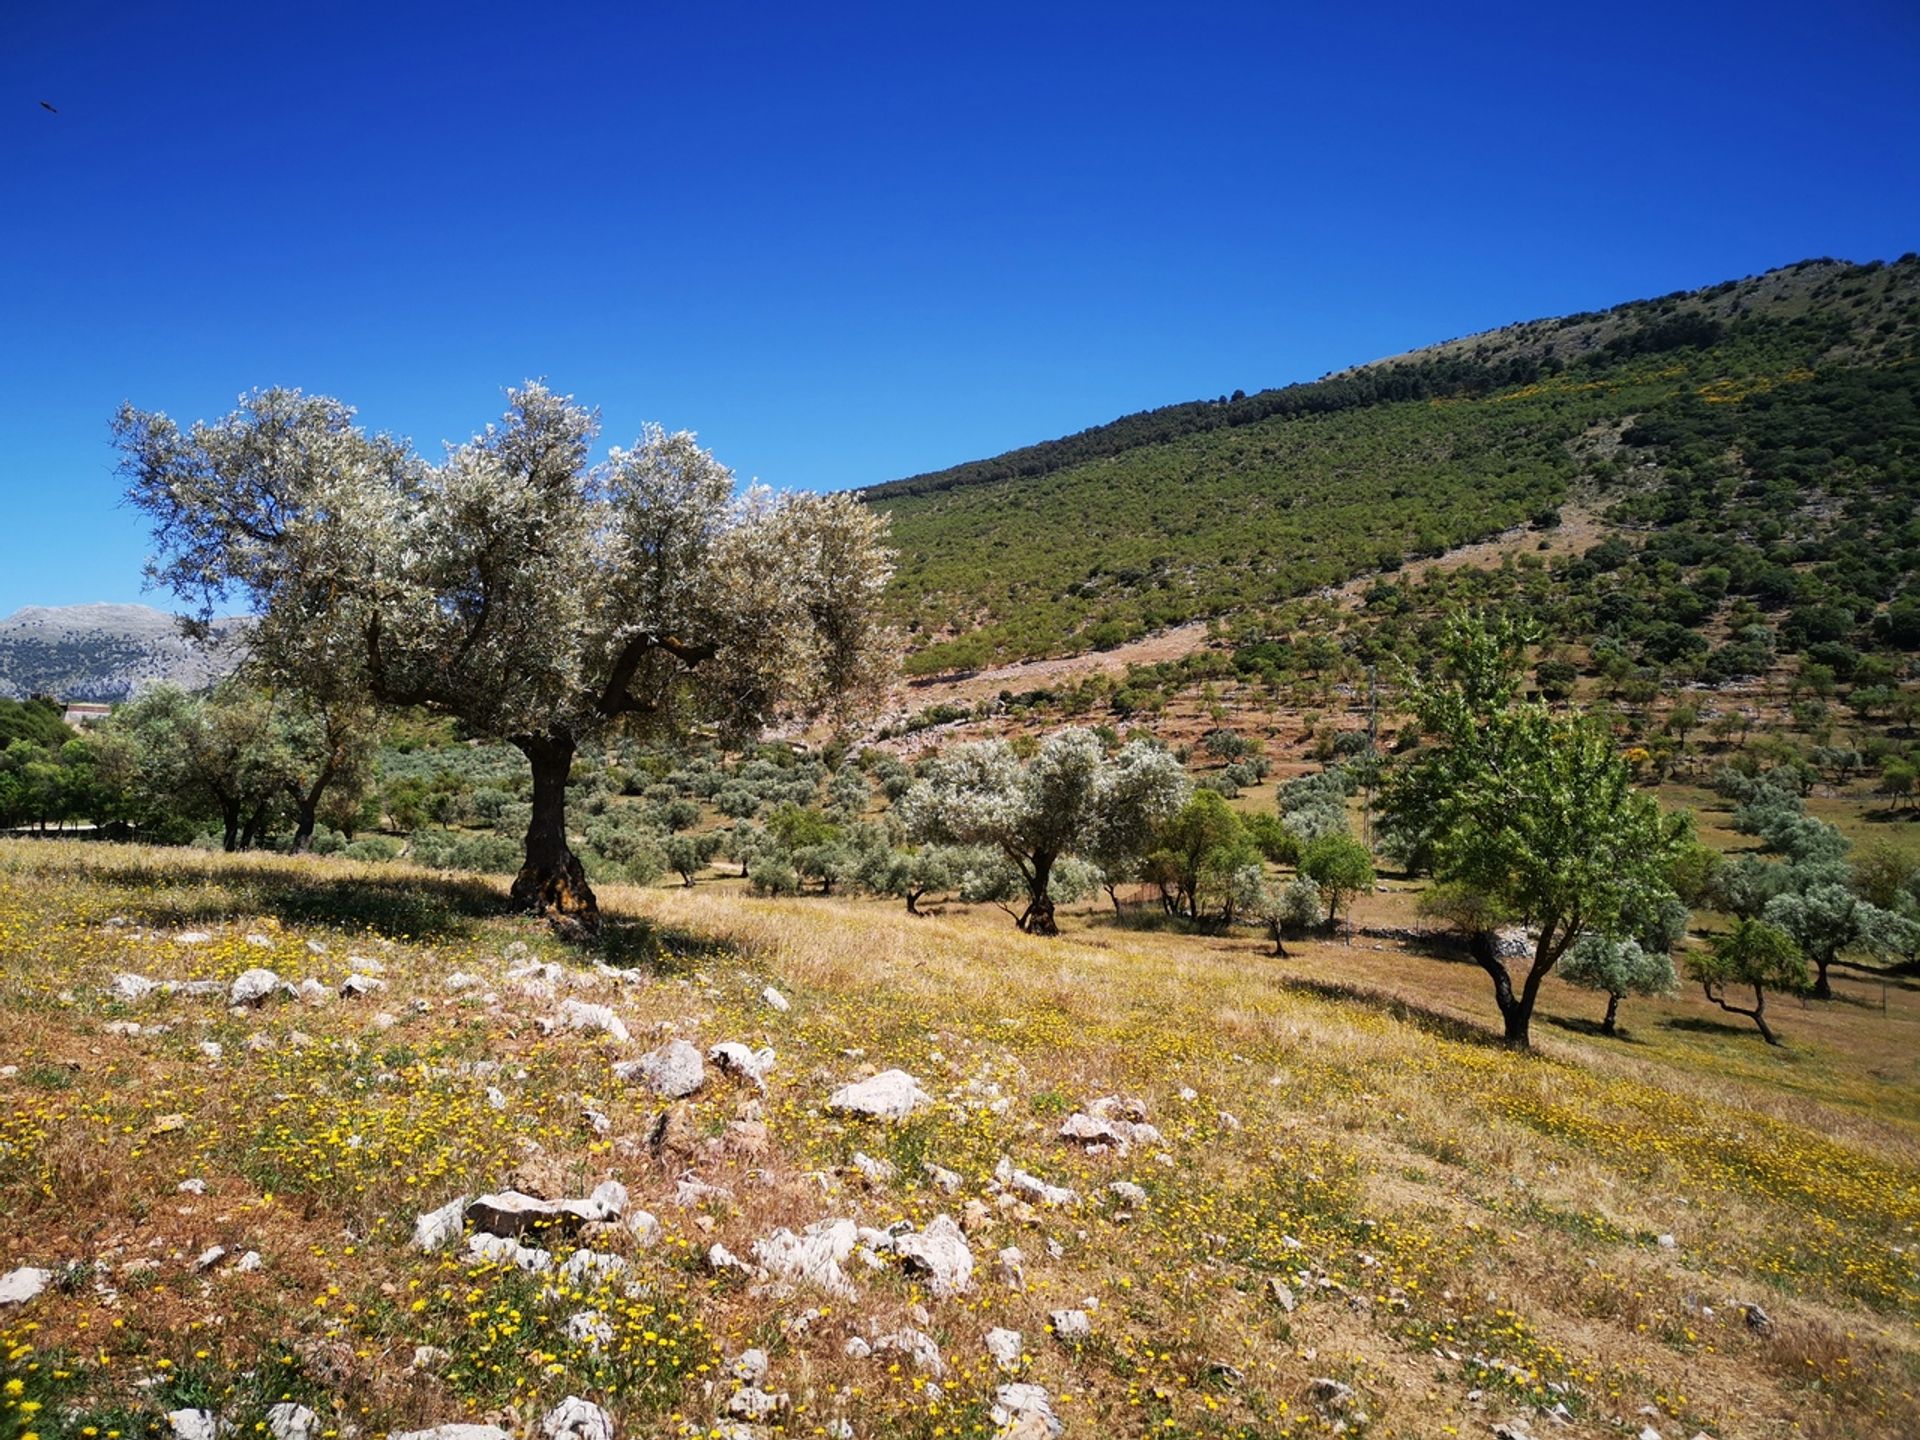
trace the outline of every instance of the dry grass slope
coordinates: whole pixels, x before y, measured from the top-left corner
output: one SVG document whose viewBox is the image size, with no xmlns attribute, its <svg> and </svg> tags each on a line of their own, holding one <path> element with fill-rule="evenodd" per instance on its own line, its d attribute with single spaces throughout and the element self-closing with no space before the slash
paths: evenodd
<svg viewBox="0 0 1920 1440">
<path fill-rule="evenodd" d="M 726 887 L 610 892 L 606 960 L 638 977 L 622 982 L 498 910 L 492 887 L 398 868 L 44 844 L 0 845 L 0 1065 L 0 1257 L 56 1272 L 44 1295 L 0 1312 L 0 1426 L 45 1440 L 132 1440 L 179 1406 L 208 1406 L 249 1435 L 282 1397 L 310 1405 L 337 1437 L 488 1417 L 525 1431 L 568 1393 L 605 1403 L 627 1436 L 707 1434 L 728 1423 L 732 1360 L 758 1345 L 792 1407 L 766 1421 L 766 1435 L 990 1436 L 995 1388 L 1015 1377 L 1045 1386 L 1069 1436 L 1484 1435 L 1510 1423 L 1539 1435 L 1892 1436 L 1920 1432 L 1920 1165 L 1908 1064 L 1886 1113 L 1857 1103 L 1851 1076 L 1796 1088 L 1735 1037 L 1646 1051 L 1557 1030 L 1537 1058 L 1503 1052 L 1469 1021 L 1470 979 L 1446 976 L 1429 1002 L 1409 977 L 1463 968 L 1324 944 L 1272 962 L 1257 941 L 1123 931 L 1083 916 L 1059 942 L 1026 940 L 993 915 L 912 919 L 877 902 L 753 901 Z M 659 1243 L 597 1237 L 627 1268 L 563 1282 L 408 1245 L 416 1213 L 517 1177 L 580 1194 L 611 1175 L 662 1222 Z M 963 1214 L 978 1267 L 971 1292 L 939 1300 L 893 1259 L 857 1273 L 855 1299 L 773 1295 L 704 1263 L 714 1242 L 749 1257 L 756 1237 L 830 1216 L 921 1224 Z M 646 1143 L 659 1103 L 608 1069 L 671 1034 L 775 1047 L 767 1094 L 713 1074 L 685 1111 L 679 1154 Z M 228 980 L 254 965 L 337 984 L 374 958 L 388 987 L 372 996 L 230 1011 L 219 998 L 109 998 L 114 974 Z M 1065 1115 L 1114 1093 L 1141 1097 L 1162 1141 L 1092 1156 L 1057 1138 Z M 898 1125 L 828 1116 L 834 1086 L 895 1065 L 914 1074 L 936 1101 Z M 538 1025 L 566 994 L 613 1005 L 634 1036 L 629 1044 Z M 912 1326 L 934 1337 L 946 1367 L 937 1379 L 898 1353 L 849 1358 L 845 1345 Z M 1031 1206 L 995 1186 L 1001 1156 L 1081 1197 L 1072 1207 Z M 1017 1373 L 1003 1372 L 982 1347 L 993 1326 L 1022 1333 Z M 1092 1334 L 1073 1343 L 1049 1333 L 1050 1312 L 1085 1309 Z M 897 1178 L 872 1186 L 849 1165 L 856 1150 L 893 1163 Z M 508 979 L 520 945 L 565 973 Z M 1022 1250 L 1024 1290 L 994 1276 L 994 1254 Z M 592 1309 L 606 1321 L 598 1341 L 568 1336 L 567 1319 Z M 686 1169 L 731 1197 L 673 1198 Z M 932 1187 L 923 1160 L 959 1173 L 956 1195 Z M 784 1014 L 760 998 L 769 983 L 792 999 Z"/>
</svg>

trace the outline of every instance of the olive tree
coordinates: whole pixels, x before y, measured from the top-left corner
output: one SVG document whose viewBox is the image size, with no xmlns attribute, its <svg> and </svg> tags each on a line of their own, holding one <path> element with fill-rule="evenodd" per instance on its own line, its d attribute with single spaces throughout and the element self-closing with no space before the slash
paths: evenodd
<svg viewBox="0 0 1920 1440">
<path fill-rule="evenodd" d="M 1671 993 L 1678 983 L 1671 950 L 1684 938 L 1690 911 L 1674 894 L 1668 893 L 1632 898 L 1622 909 L 1619 933 L 1609 935 L 1590 930 L 1578 938 L 1567 952 L 1559 971 L 1563 981 L 1608 995 L 1608 1001 L 1601 1031 L 1609 1036 L 1617 1033 L 1618 1004 L 1629 995 L 1651 996 Z"/>
<path fill-rule="evenodd" d="M 1468 910 L 1482 917 L 1467 928 L 1468 949 L 1492 980 L 1507 1042 L 1525 1047 L 1541 985 L 1581 934 L 1618 934 L 1622 910 L 1634 897 L 1663 893 L 1688 836 L 1687 817 L 1664 815 L 1651 797 L 1637 791 L 1607 729 L 1582 716 L 1555 716 L 1544 705 L 1516 698 L 1524 637 L 1513 626 L 1462 618 L 1450 627 L 1444 651 L 1448 675 L 1415 688 L 1412 702 L 1424 742 L 1389 773 L 1381 804 L 1400 849 L 1428 860 L 1437 883 L 1453 896 L 1475 897 Z M 1499 923 L 1521 924 L 1535 937 L 1527 972 L 1516 980 L 1494 939 Z"/>
<path fill-rule="evenodd" d="M 1145 741 L 1134 741 L 1110 760 L 1093 731 L 1070 727 L 1042 740 L 1030 760 L 1023 762 L 1008 743 L 996 740 L 963 745 L 932 763 L 927 775 L 898 802 L 899 817 L 911 838 L 936 845 L 978 845 L 997 850 L 1023 890 L 1024 906 L 1014 916 L 1021 931 L 1042 935 L 1056 935 L 1054 870 L 1064 858 L 1101 847 L 1110 862 L 1113 835 L 1145 836 L 1152 832 L 1152 819 L 1179 807 L 1186 783 L 1176 769 L 1156 757 L 1165 753 Z"/>
<path fill-rule="evenodd" d="M 1811 975 L 1804 957 L 1787 932 L 1762 920 L 1743 918 L 1728 932 L 1712 937 L 1706 950 L 1690 959 L 1690 973 L 1701 985 L 1706 998 L 1725 1011 L 1751 1019 L 1769 1046 L 1781 1043 L 1765 1019 L 1765 1001 L 1768 990 L 1804 993 L 1811 987 Z M 1734 1004 L 1728 998 L 1728 986 L 1749 987 L 1754 998 L 1751 1007 Z"/>
<path fill-rule="evenodd" d="M 589 465 L 598 416 L 536 382 L 511 391 L 503 420 L 430 462 L 396 439 L 363 433 L 346 405 L 284 389 L 254 392 L 224 419 L 183 429 L 165 415 L 122 408 L 115 425 L 130 500 L 155 521 L 154 578 L 210 614 L 235 599 L 253 609 L 252 646 L 287 671 L 311 675 L 323 662 L 339 691 L 456 717 L 472 736 L 509 742 L 526 756 L 534 784 L 522 867 L 511 888 L 515 903 L 596 930 L 598 905 L 567 839 L 567 775 L 579 745 L 619 726 L 666 735 L 708 725 L 726 739 L 751 737 L 771 718 L 853 713 L 884 690 L 893 660 L 879 610 L 889 568 L 881 518 L 847 496 L 775 496 L 757 486 L 736 497 L 733 475 L 689 435 L 649 427 L 634 446 Z"/>
</svg>

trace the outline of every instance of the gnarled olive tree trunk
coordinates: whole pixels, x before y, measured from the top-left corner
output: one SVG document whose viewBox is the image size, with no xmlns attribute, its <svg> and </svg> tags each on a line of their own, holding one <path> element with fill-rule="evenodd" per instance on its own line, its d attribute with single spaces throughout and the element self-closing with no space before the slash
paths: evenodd
<svg viewBox="0 0 1920 1440">
<path fill-rule="evenodd" d="M 1051 870 L 1055 857 L 1043 851 L 1033 857 L 1027 878 L 1029 886 L 1029 902 L 1024 912 L 1017 920 L 1017 928 L 1026 933 L 1043 936 L 1057 936 L 1059 932 L 1055 916 L 1055 907 L 1049 892 Z"/>
<path fill-rule="evenodd" d="M 558 727 L 541 734 L 514 737 L 511 742 L 528 757 L 533 779 L 532 811 L 525 843 L 524 863 L 511 888 L 514 905 L 577 927 L 586 934 L 597 933 L 600 924 L 596 897 L 587 881 L 581 862 L 568 846 L 565 819 L 566 787 L 576 744 L 571 733 Z"/>
</svg>

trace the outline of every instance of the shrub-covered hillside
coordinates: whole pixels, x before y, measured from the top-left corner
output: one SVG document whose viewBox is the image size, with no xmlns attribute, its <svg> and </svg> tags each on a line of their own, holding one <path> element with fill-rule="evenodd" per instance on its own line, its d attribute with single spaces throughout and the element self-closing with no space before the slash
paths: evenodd
<svg viewBox="0 0 1920 1440">
<path fill-rule="evenodd" d="M 1915 566 L 1920 317 L 1920 256 L 1886 264 L 1805 263 L 1753 279 L 1456 341 L 1309 384 L 1169 407 L 989 460 L 874 488 L 866 496 L 889 515 L 900 560 L 893 590 L 919 673 L 1108 646 L 1168 624 L 1242 612 L 1443 551 L 1530 520 L 1547 526 L 1569 496 L 1591 497 L 1609 522 L 1717 539 L 1728 592 L 1784 603 L 1810 600 L 1796 574 L 1846 572 L 1839 601 L 1869 627 L 1911 585 Z M 1683 571 L 1700 562 L 1683 538 L 1669 559 Z"/>
</svg>

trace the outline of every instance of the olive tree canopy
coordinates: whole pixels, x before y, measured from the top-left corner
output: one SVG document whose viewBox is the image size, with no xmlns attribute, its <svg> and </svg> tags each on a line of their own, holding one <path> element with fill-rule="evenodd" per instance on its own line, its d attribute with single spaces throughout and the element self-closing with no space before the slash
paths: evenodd
<svg viewBox="0 0 1920 1440">
<path fill-rule="evenodd" d="M 1042 740 L 1030 760 L 1023 763 L 1008 742 L 996 740 L 963 745 L 941 757 L 899 802 L 900 818 L 912 838 L 934 844 L 994 847 L 1013 868 L 1025 889 L 1026 907 L 1014 917 L 1020 929 L 1032 934 L 1055 935 L 1055 871 L 1065 857 L 1098 855 L 1102 863 L 1121 864 L 1130 848 L 1144 848 L 1155 828 L 1183 804 L 1189 787 L 1177 763 L 1156 745 L 1135 740 L 1109 760 L 1098 736 L 1088 730 L 1070 727 Z"/>
<path fill-rule="evenodd" d="M 515 902 L 595 927 L 598 907 L 565 835 L 565 785 L 576 747 L 616 724 L 668 732 L 706 724 L 730 738 L 750 736 L 773 718 L 849 714 L 884 691 L 893 657 L 879 609 L 889 565 L 880 518 L 847 496 L 775 496 L 757 486 L 736 497 L 733 475 L 689 435 L 649 427 L 636 444 L 589 465 L 598 416 L 536 382 L 512 391 L 504 418 L 432 463 L 390 437 L 366 434 L 341 402 L 288 390 L 255 391 L 224 419 L 183 429 L 164 415 L 123 408 L 114 426 L 132 501 L 155 521 L 154 579 L 197 605 L 202 616 L 236 600 L 254 611 L 253 650 L 272 669 L 396 706 L 419 706 L 458 718 L 472 735 L 509 741 L 528 756 L 535 787 L 524 865 L 512 888 Z"/>
</svg>

